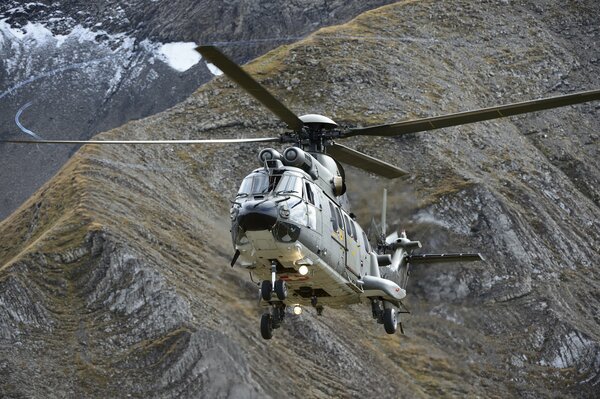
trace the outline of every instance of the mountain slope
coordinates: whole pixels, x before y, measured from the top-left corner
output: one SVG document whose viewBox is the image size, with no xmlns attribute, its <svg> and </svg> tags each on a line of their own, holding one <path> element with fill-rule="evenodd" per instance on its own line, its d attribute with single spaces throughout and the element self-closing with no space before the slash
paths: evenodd
<svg viewBox="0 0 600 399">
<path fill-rule="evenodd" d="M 597 103 L 395 139 L 348 139 L 345 143 L 413 171 L 408 180 L 388 183 L 348 167 L 350 202 L 364 227 L 378 211 L 372 199 L 385 184 L 391 191 L 389 218 L 432 251 L 459 249 L 482 251 L 485 264 L 432 266 L 412 271 L 408 305 L 413 313 L 404 318 L 405 335 L 388 336 L 371 320 L 368 305 L 291 317 L 271 342 L 259 336 L 256 288 L 245 273 L 227 266 L 232 254 L 228 230 L 228 202 L 244 174 L 255 166 L 259 146 L 83 147 L 57 176 L 0 225 L 0 366 L 2 396 L 171 397 L 349 397 L 424 397 L 457 396 L 593 397 L 600 383 L 598 264 L 599 222 L 597 137 L 600 127 Z M 407 1 L 368 12 L 345 25 L 323 29 L 303 41 L 276 49 L 248 65 L 247 69 L 297 113 L 323 113 L 344 124 L 365 125 L 424 115 L 433 115 L 600 86 L 597 61 L 586 46 L 598 41 L 598 4 L 592 1 L 557 5 L 552 2 L 493 3 Z M 270 136 L 282 130 L 281 124 L 227 80 L 219 77 L 173 109 L 102 134 L 107 138 L 189 138 Z"/>
<path fill-rule="evenodd" d="M 5 137 L 23 137 L 32 134 L 46 138 L 88 138 L 97 133 L 164 110 L 183 100 L 213 76 L 205 62 L 193 51 L 194 43 L 219 43 L 232 49 L 236 60 L 247 61 L 282 43 L 294 41 L 321 26 L 344 22 L 364 11 L 391 2 L 387 0 L 347 1 L 301 0 L 286 2 L 260 2 L 202 0 L 114 1 L 101 0 L 87 1 L 70 0 L 33 2 L 8 0 L 0 3 L 0 136 Z M 32 147 L 9 148 L 0 145 L 0 167 L 8 172 L 0 175 L 0 219 L 4 219 L 57 171 L 75 151 L 75 147 L 56 148 L 51 152 Z"/>
</svg>

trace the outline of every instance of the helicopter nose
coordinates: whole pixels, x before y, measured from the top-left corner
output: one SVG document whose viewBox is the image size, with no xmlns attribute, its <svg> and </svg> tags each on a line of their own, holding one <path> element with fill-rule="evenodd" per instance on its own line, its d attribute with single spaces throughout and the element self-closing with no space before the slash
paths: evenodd
<svg viewBox="0 0 600 399">
<path fill-rule="evenodd" d="M 267 230 L 273 227 L 277 220 L 277 204 L 273 201 L 249 201 L 244 203 L 238 213 L 237 222 L 242 229 L 246 231 L 256 231 Z"/>
</svg>

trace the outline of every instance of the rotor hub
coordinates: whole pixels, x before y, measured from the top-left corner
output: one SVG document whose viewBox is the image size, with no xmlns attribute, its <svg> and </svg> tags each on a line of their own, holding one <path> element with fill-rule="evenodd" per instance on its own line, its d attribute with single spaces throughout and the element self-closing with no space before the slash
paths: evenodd
<svg viewBox="0 0 600 399">
<path fill-rule="evenodd" d="M 307 114 L 298 117 L 304 124 L 310 128 L 315 128 L 315 130 L 326 129 L 333 129 L 338 127 L 339 125 L 331 119 L 322 115 L 316 114 Z"/>
</svg>

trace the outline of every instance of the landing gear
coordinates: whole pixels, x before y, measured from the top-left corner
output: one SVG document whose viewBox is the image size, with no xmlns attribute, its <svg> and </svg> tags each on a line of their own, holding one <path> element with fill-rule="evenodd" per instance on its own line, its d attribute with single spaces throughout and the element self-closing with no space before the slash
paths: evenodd
<svg viewBox="0 0 600 399">
<path fill-rule="evenodd" d="M 278 300 L 283 301 L 287 298 L 288 293 L 288 289 L 285 281 L 281 280 L 276 280 L 274 286 L 271 281 L 267 280 L 262 280 L 260 288 L 260 296 L 264 301 L 269 302 L 273 299 L 273 292 L 274 292 Z"/>
<path fill-rule="evenodd" d="M 313 295 L 311 298 L 311 305 L 316 309 L 318 317 L 319 315 L 320 317 L 323 313 L 324 308 L 322 305 L 318 304 L 318 297 Z"/>
<path fill-rule="evenodd" d="M 393 334 L 396 332 L 398 323 L 397 314 L 397 310 L 393 307 L 389 307 L 384 309 L 383 314 L 383 322 L 385 330 L 388 334 Z"/>
<path fill-rule="evenodd" d="M 283 301 L 287 298 L 288 290 L 285 281 L 277 278 L 277 262 L 272 261 L 271 266 L 271 280 L 263 280 L 260 285 L 260 296 L 262 300 L 269 303 L 271 308 L 270 312 L 264 313 L 261 317 L 260 325 L 261 335 L 264 339 L 271 339 L 273 335 L 273 330 L 280 327 L 284 319 L 286 306 Z M 274 293 L 276 297 L 275 299 L 273 293 Z"/>
<path fill-rule="evenodd" d="M 261 318 L 260 324 L 261 334 L 264 339 L 271 339 L 273 335 L 273 331 L 272 316 L 268 313 L 264 313 L 261 317 Z"/>
<path fill-rule="evenodd" d="M 287 297 L 288 291 L 285 281 L 281 280 L 277 280 L 276 282 L 275 280 L 274 290 L 277 296 L 277 297 L 280 301 L 284 301 Z"/>
<path fill-rule="evenodd" d="M 260 293 L 263 300 L 268 302 L 271 301 L 273 288 L 271 281 L 267 280 L 263 280 L 261 284 Z"/>
<path fill-rule="evenodd" d="M 262 315 L 260 323 L 261 335 L 264 339 L 271 339 L 273 335 L 273 330 L 280 327 L 284 319 L 285 315 L 285 311 L 286 305 L 282 303 L 272 305 L 271 313 L 267 312 Z"/>
<path fill-rule="evenodd" d="M 285 310 L 286 306 L 282 303 L 276 305 L 274 305 L 272 309 L 272 313 L 273 327 L 275 329 L 280 327 L 284 319 L 285 315 Z"/>
<path fill-rule="evenodd" d="M 383 310 L 382 310 L 380 305 L 380 301 L 375 299 L 371 299 L 372 313 L 373 319 L 377 319 L 377 323 L 382 324 L 383 322 Z"/>
<path fill-rule="evenodd" d="M 398 324 L 399 324 L 398 317 L 398 311 L 396 307 L 392 304 L 386 301 L 371 298 L 372 312 L 373 318 L 376 319 L 379 324 L 383 324 L 385 329 L 386 333 L 390 334 L 394 334 L 397 330 Z M 400 323 L 400 327 L 402 331 L 402 326 Z M 382 307 L 382 303 L 383 305 L 383 310 Z"/>
</svg>

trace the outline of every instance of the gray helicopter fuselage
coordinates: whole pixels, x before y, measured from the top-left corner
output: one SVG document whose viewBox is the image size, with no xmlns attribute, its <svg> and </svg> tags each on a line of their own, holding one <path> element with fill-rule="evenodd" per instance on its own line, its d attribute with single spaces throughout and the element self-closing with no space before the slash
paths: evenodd
<svg viewBox="0 0 600 399">
<path fill-rule="evenodd" d="M 259 279 L 268 279 L 274 264 L 277 269 L 277 278 L 285 281 L 288 286 L 290 295 L 286 302 L 290 305 L 298 304 L 307 305 L 316 300 L 322 305 L 335 307 L 360 302 L 366 294 L 389 297 L 396 301 L 405 296 L 404 290 L 396 286 L 391 288 L 394 292 L 365 292 L 362 285 L 365 275 L 380 279 L 377 257 L 363 230 L 340 205 L 337 194 L 343 193 L 343 179 L 335 161 L 323 154 L 318 154 L 320 160 L 297 148 L 291 147 L 300 155 L 311 158 L 298 166 L 283 165 L 284 158 L 267 160 L 264 167 L 255 170 L 244 179 L 231 209 L 233 245 L 239 252 L 240 264 L 251 271 Z M 289 149 L 284 152 L 289 163 L 290 153 Z M 307 274 L 301 274 L 302 265 L 307 270 Z"/>
</svg>

